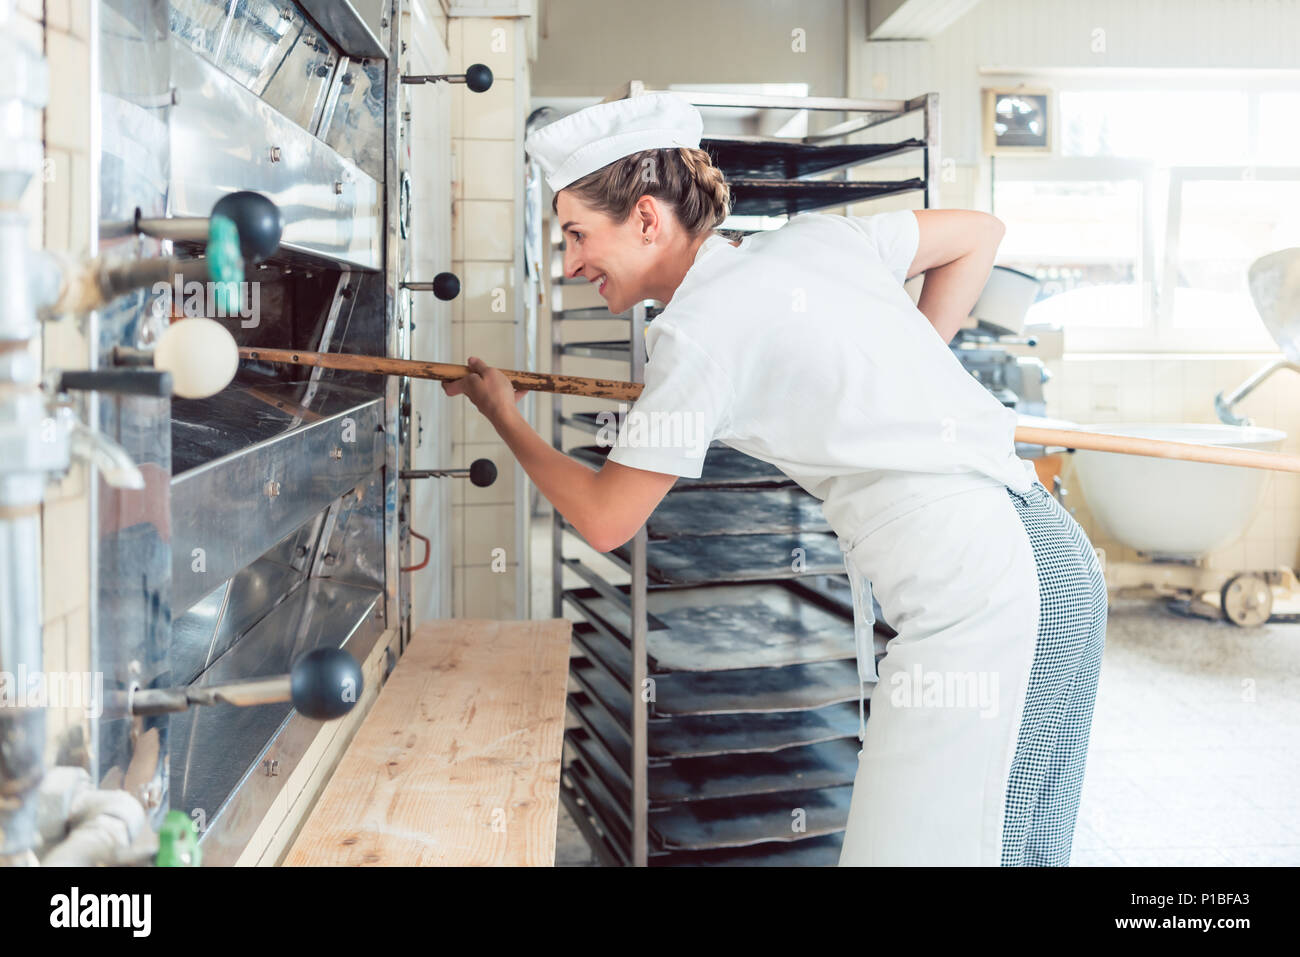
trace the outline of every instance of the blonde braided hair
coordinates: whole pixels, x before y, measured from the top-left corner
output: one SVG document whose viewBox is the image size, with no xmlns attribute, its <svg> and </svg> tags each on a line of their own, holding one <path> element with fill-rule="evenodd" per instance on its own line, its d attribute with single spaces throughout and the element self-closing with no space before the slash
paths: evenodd
<svg viewBox="0 0 1300 957">
<path fill-rule="evenodd" d="M 731 196 L 724 174 L 712 162 L 706 151 L 690 148 L 648 149 L 631 154 L 579 179 L 565 188 L 570 190 L 588 206 L 620 222 L 626 219 L 641 196 L 653 196 L 672 206 L 679 221 L 692 236 L 712 230 L 722 223 L 730 212 Z M 558 200 L 558 195 L 553 201 L 553 210 Z"/>
</svg>

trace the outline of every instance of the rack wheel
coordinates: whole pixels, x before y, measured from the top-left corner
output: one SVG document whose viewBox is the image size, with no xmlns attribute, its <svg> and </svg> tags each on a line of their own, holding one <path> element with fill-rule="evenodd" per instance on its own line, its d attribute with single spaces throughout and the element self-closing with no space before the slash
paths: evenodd
<svg viewBox="0 0 1300 957">
<path fill-rule="evenodd" d="M 1226 581 L 1221 592 L 1221 604 L 1224 616 L 1235 625 L 1242 627 L 1255 627 L 1269 620 L 1273 603 L 1272 589 L 1262 577 L 1251 573 L 1241 573 Z"/>
</svg>

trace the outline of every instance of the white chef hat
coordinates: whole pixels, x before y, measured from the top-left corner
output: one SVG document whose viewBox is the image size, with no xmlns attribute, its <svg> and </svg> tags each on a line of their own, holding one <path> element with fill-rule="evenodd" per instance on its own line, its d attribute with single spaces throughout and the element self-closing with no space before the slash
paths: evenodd
<svg viewBox="0 0 1300 957">
<path fill-rule="evenodd" d="M 648 149 L 681 147 L 698 148 L 702 132 L 702 119 L 698 110 L 679 96 L 666 92 L 655 92 L 598 104 L 579 111 L 528 134 L 524 148 L 540 165 L 551 188 L 557 192 L 579 179 L 623 157 Z"/>
</svg>

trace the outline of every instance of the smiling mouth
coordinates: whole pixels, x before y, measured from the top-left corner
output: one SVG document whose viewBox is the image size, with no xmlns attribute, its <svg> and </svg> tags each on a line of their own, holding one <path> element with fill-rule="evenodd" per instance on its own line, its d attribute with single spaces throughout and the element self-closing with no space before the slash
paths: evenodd
<svg viewBox="0 0 1300 957">
<path fill-rule="evenodd" d="M 608 278 L 606 274 L 602 274 L 592 280 L 593 283 L 598 283 L 598 292 L 603 295 L 606 286 L 608 282 Z"/>
</svg>

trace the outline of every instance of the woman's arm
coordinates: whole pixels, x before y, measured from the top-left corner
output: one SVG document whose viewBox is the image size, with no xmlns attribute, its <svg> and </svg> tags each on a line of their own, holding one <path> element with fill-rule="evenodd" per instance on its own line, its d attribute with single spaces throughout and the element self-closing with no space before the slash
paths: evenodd
<svg viewBox="0 0 1300 957">
<path fill-rule="evenodd" d="M 447 395 L 466 394 L 492 424 L 539 490 L 592 547 L 601 552 L 611 551 L 634 536 L 679 476 L 634 468 L 607 461 L 598 472 L 569 457 L 543 440 L 520 413 L 515 403 L 526 393 L 515 390 L 504 374 L 474 356 L 467 363 L 471 371 L 466 377 L 442 384 Z"/>
<path fill-rule="evenodd" d="M 939 333 L 945 343 L 950 342 L 969 314 L 988 280 L 999 244 L 1005 232 L 1005 225 L 993 215 L 974 210 L 914 210 L 919 226 L 918 250 L 908 273 L 909 278 L 922 272 L 926 273 L 917 306 Z"/>
</svg>

